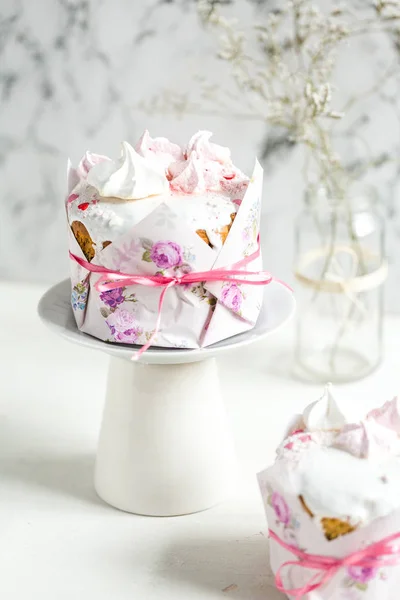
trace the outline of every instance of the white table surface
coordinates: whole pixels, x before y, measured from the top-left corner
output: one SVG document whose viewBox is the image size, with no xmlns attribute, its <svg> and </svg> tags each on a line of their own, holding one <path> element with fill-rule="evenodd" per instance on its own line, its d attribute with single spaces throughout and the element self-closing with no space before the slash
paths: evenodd
<svg viewBox="0 0 400 600">
<path fill-rule="evenodd" d="M 225 398 L 234 431 L 242 476 L 236 496 L 214 509 L 194 515 L 172 518 L 153 518 L 130 515 L 111 508 L 98 499 L 93 489 L 92 476 L 107 367 L 107 356 L 71 345 L 47 331 L 36 316 L 36 304 L 45 288 L 2 283 L 0 287 L 0 312 L 2 319 L 0 345 L 0 598 L 7 600 L 166 600 L 178 599 L 191 600 L 237 598 L 244 600 L 278 600 L 284 597 L 275 591 L 268 565 L 268 546 L 265 520 L 254 474 L 271 462 L 282 431 L 290 415 L 320 395 L 322 388 L 299 382 L 290 376 L 292 324 L 255 346 L 234 352 L 219 362 Z M 337 391 L 351 413 L 359 413 L 390 398 L 397 392 L 400 350 L 400 318 L 387 317 L 386 359 L 380 369 L 363 381 L 340 387 Z"/>
</svg>

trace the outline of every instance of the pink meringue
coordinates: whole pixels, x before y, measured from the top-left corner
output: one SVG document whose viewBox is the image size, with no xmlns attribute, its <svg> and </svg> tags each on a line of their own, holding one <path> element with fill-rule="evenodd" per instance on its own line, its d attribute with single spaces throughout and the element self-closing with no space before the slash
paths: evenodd
<svg viewBox="0 0 400 600">
<path fill-rule="evenodd" d="M 372 420 L 386 428 L 394 431 L 400 435 L 400 415 L 398 403 L 398 398 L 396 397 L 391 400 L 386 402 L 383 406 L 373 410 L 368 413 L 367 419 L 372 421 Z"/>
<path fill-rule="evenodd" d="M 200 193 L 206 190 L 206 186 L 204 174 L 204 167 L 203 162 L 199 157 L 196 152 L 192 151 L 188 160 L 179 162 L 172 163 L 169 167 L 169 173 L 171 177 L 170 184 L 171 189 L 189 194 L 196 192 Z"/>
<path fill-rule="evenodd" d="M 81 180 L 85 180 L 89 172 L 95 165 L 100 163 L 104 161 L 110 161 L 111 159 L 103 155 L 94 154 L 87 151 L 80 161 L 78 166 L 76 172 Z"/>
<path fill-rule="evenodd" d="M 220 180 L 220 187 L 221 191 L 230 195 L 231 196 L 237 196 L 239 202 L 243 197 L 245 193 L 250 182 L 249 178 L 237 168 L 231 168 L 229 174 L 225 168 L 222 172 L 222 176 Z"/>
<path fill-rule="evenodd" d="M 170 177 L 170 181 L 171 189 L 187 193 L 200 193 L 206 191 L 212 191 L 226 194 L 232 197 L 237 196 L 239 201 L 242 199 L 250 181 L 250 179 L 233 166 L 228 170 L 220 163 L 213 161 L 205 161 L 196 151 L 192 151 L 188 159 L 189 160 L 176 162 L 169 165 L 168 170 Z M 197 176 L 196 185 L 194 184 L 193 171 Z M 190 183 L 185 181 L 190 179 Z"/>
<path fill-rule="evenodd" d="M 211 131 L 198 131 L 190 140 L 185 153 L 180 146 L 163 137 L 152 138 L 146 129 L 131 153 L 136 152 L 136 158 L 145 159 L 152 168 L 162 171 L 170 182 L 169 189 L 173 192 L 183 194 L 201 194 L 207 192 L 212 192 L 229 196 L 235 202 L 240 203 L 247 189 L 250 179 L 234 166 L 231 160 L 229 148 L 210 143 Z M 105 156 L 87 152 L 79 163 L 76 173 L 80 180 L 93 184 L 91 170 L 102 162 L 113 163 L 111 159 Z M 102 165 L 101 170 L 110 170 L 106 165 Z"/>
<path fill-rule="evenodd" d="M 344 426 L 341 431 L 336 437 L 332 445 L 336 448 L 347 452 L 359 458 L 364 458 L 368 459 L 381 457 L 384 454 L 397 454 L 400 449 L 400 441 L 396 433 L 392 431 L 372 420 L 364 420 L 357 424 L 349 424 Z"/>
<path fill-rule="evenodd" d="M 206 161 L 215 161 L 225 165 L 227 163 L 231 166 L 231 153 L 229 148 L 217 145 L 209 141 L 212 135 L 212 133 L 208 131 L 199 131 L 192 136 L 187 146 L 186 152 L 188 159 L 193 151 Z"/>
<path fill-rule="evenodd" d="M 223 169 L 219 162 L 205 161 L 203 159 L 203 171 L 205 184 L 207 190 L 212 191 L 217 191 L 221 192 L 223 188 Z"/>
<path fill-rule="evenodd" d="M 163 166 L 164 170 L 168 168 L 170 164 L 179 161 L 184 161 L 185 157 L 181 148 L 164 137 L 151 138 L 148 130 L 145 130 L 142 136 L 135 147 L 136 152 L 145 158 L 153 159 L 158 162 L 158 164 Z"/>
</svg>

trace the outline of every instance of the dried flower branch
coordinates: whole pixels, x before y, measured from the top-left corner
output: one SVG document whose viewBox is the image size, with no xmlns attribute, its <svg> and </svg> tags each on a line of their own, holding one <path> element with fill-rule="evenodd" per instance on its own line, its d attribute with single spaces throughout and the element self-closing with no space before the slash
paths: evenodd
<svg viewBox="0 0 400 600">
<path fill-rule="evenodd" d="M 250 112 L 269 124 L 286 129 L 290 141 L 304 145 L 310 154 L 307 162 L 313 172 L 317 174 L 331 196 L 339 199 L 345 195 L 349 182 L 349 175 L 333 146 L 331 122 L 342 118 L 345 112 L 332 106 L 332 77 L 339 48 L 344 41 L 367 30 L 384 29 L 388 23 L 392 25 L 400 23 L 400 3 L 395 0 L 378 0 L 373 3 L 367 3 L 363 18 L 353 12 L 344 4 L 335 5 L 330 11 L 323 12 L 309 0 L 290 0 L 283 7 L 268 14 L 262 24 L 256 23 L 245 32 L 236 21 L 226 19 L 219 11 L 220 5 L 218 1 L 198 0 L 198 12 L 203 22 L 219 33 L 219 48 L 217 56 L 228 64 L 239 95 L 246 99 Z M 354 97 L 347 102 L 347 109 L 354 105 L 358 98 Z"/>
</svg>

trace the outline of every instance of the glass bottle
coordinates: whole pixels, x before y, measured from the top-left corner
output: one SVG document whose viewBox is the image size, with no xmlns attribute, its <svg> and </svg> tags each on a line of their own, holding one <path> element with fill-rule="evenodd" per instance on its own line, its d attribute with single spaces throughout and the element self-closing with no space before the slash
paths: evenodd
<svg viewBox="0 0 400 600">
<path fill-rule="evenodd" d="M 305 200 L 305 208 L 296 223 L 295 258 L 296 295 L 298 304 L 295 352 L 297 373 L 300 377 L 320 382 L 346 382 L 364 377 L 380 364 L 382 356 L 383 294 L 388 268 L 384 253 L 384 221 L 376 210 L 376 193 L 373 187 L 353 186 L 347 197 L 338 201 L 328 198 L 323 188 L 307 190 Z"/>
</svg>

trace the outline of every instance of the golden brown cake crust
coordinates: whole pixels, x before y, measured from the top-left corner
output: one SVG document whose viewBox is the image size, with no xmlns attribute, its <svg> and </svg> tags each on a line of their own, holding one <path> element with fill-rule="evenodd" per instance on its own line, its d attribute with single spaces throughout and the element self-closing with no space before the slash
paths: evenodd
<svg viewBox="0 0 400 600">
<path fill-rule="evenodd" d="M 299 498 L 300 504 L 301 502 L 302 507 L 307 514 L 312 518 L 314 517 L 314 515 L 305 502 L 303 496 L 300 495 Z"/>
<path fill-rule="evenodd" d="M 220 229 L 218 233 L 219 233 L 220 236 L 223 244 L 224 244 L 229 233 L 233 223 L 236 216 L 236 213 L 232 213 L 230 216 L 231 220 L 231 223 L 227 225 Z"/>
<path fill-rule="evenodd" d="M 322 518 L 321 522 L 325 535 L 328 540 L 333 540 L 339 537 L 355 531 L 356 527 L 345 521 L 335 518 Z"/>
<path fill-rule="evenodd" d="M 205 230 L 201 229 L 197 230 L 196 231 L 197 235 L 208 245 L 211 246 L 211 244 L 207 234 Z"/>
<path fill-rule="evenodd" d="M 231 220 L 231 222 L 227 225 L 218 230 L 218 235 L 219 233 L 222 243 L 224 244 L 228 235 L 234 220 L 236 216 L 236 213 L 232 213 L 230 216 Z M 204 229 L 198 229 L 200 230 L 196 230 L 196 232 L 206 244 L 212 247 L 212 245 L 206 232 Z"/>
<path fill-rule="evenodd" d="M 339 537 L 347 534 L 352 532 L 357 528 L 349 523 L 349 522 L 341 520 L 337 518 L 331 518 L 325 517 L 321 519 L 321 523 L 325 536 L 329 540 L 333 540 Z M 299 495 L 299 500 L 305 512 L 312 518 L 314 518 L 314 515 L 307 505 L 303 497 L 304 496 Z"/>
<path fill-rule="evenodd" d="M 84 224 L 79 221 L 75 221 L 71 224 L 71 228 L 77 241 L 83 252 L 87 260 L 90 262 L 93 258 L 95 254 L 94 244 Z"/>
</svg>

